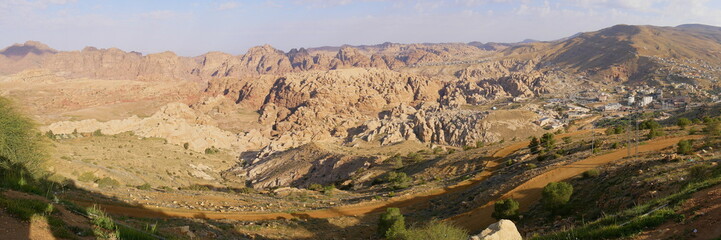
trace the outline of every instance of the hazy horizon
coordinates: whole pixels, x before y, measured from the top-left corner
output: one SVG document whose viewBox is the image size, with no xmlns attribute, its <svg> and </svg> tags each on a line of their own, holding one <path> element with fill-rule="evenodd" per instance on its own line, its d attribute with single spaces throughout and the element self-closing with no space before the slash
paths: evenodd
<svg viewBox="0 0 721 240">
<path fill-rule="evenodd" d="M 376 0 L 304 0 L 282 1 L 265 0 L 251 1 L 156 1 L 18 0 L 0 2 L 0 30 L 10 34 L 0 40 L 0 48 L 29 40 L 42 42 L 58 50 L 79 50 L 87 46 L 102 48 L 116 47 L 128 51 L 137 51 L 146 54 L 170 51 L 183 56 L 197 56 L 212 51 L 220 51 L 235 54 L 245 53 L 250 47 L 268 44 L 285 52 L 293 48 L 351 45 L 372 45 L 387 42 L 401 43 L 506 42 L 517 42 L 529 39 L 545 41 L 563 38 L 581 32 L 593 31 L 618 24 L 671 26 L 694 23 L 721 26 L 721 19 L 716 18 L 721 12 L 721 3 L 701 0 L 685 1 L 670 0 L 632 1 L 612 0 L 554 1 L 502 0 L 394 1 Z"/>
</svg>

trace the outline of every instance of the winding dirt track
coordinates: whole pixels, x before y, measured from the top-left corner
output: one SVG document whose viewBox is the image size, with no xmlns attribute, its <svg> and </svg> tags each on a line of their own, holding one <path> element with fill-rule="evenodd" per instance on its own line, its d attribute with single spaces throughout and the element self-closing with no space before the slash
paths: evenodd
<svg viewBox="0 0 721 240">
<path fill-rule="evenodd" d="M 383 211 L 389 207 L 398 207 L 402 208 L 421 203 L 425 203 L 438 196 L 466 190 L 472 186 L 481 182 L 490 177 L 500 164 L 500 160 L 514 152 L 528 146 L 529 141 L 523 141 L 504 147 L 493 154 L 494 160 L 488 161 L 484 170 L 470 179 L 458 183 L 452 186 L 432 190 L 412 195 L 401 196 L 382 201 L 367 202 L 330 208 L 293 213 L 243 212 L 231 212 L 227 213 L 184 209 L 166 208 L 147 206 L 124 206 L 112 204 L 97 204 L 107 212 L 118 215 L 122 215 L 131 217 L 154 218 L 174 217 L 214 219 L 228 219 L 250 221 L 277 219 L 306 218 L 329 218 L 345 216 L 358 216 Z M 582 130 L 558 135 L 557 137 L 575 136 L 591 132 L 591 130 Z M 72 199 L 77 203 L 84 206 L 89 206 L 95 203 L 78 199 Z"/>
<path fill-rule="evenodd" d="M 521 212 L 526 211 L 537 202 L 541 199 L 542 188 L 547 184 L 551 182 L 558 182 L 563 181 L 580 174 L 587 170 L 596 168 L 602 165 L 622 159 L 627 156 L 627 149 L 621 149 L 605 154 L 595 156 L 556 168 L 552 169 L 525 182 L 508 192 L 502 195 L 501 199 L 513 198 L 519 202 Z M 450 221 L 473 232 L 477 232 L 496 221 L 491 215 L 494 209 L 494 200 L 482 206 L 468 212 L 451 217 L 446 221 Z M 687 139 L 699 139 L 703 136 L 683 136 L 651 140 L 638 147 L 639 153 L 643 152 L 656 151 L 676 145 L 680 140 Z"/>
</svg>

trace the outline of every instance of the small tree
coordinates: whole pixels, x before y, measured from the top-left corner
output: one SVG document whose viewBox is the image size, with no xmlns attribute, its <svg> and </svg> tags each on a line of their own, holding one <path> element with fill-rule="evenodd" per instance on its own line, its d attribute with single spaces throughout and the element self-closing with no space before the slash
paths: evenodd
<svg viewBox="0 0 721 240">
<path fill-rule="evenodd" d="M 546 151 L 552 151 L 555 147 L 556 141 L 555 143 L 554 134 L 552 133 L 545 133 L 540 140 L 540 142 L 541 146 L 545 148 Z"/>
<path fill-rule="evenodd" d="M 564 182 L 552 182 L 547 184 L 544 188 L 542 192 L 542 203 L 544 207 L 554 213 L 558 213 L 568 203 L 573 192 L 573 188 L 571 184 Z"/>
<path fill-rule="evenodd" d="M 654 120 L 650 119 L 641 123 L 639 127 L 641 128 L 639 129 L 657 129 L 661 128 L 661 125 L 657 122 Z"/>
<path fill-rule="evenodd" d="M 509 219 L 514 220 L 518 218 L 519 203 L 513 199 L 507 199 L 503 200 L 495 201 L 494 208 L 494 212 L 492 213 L 492 217 L 498 220 L 503 219 Z"/>
<path fill-rule="evenodd" d="M 534 136 L 531 140 L 529 144 L 529 148 L 532 154 L 538 153 L 539 149 L 540 143 L 537 137 Z"/>
<path fill-rule="evenodd" d="M 659 128 L 651 128 L 648 133 L 647 136 L 648 139 L 652 139 L 659 136 L 663 136 L 664 134 L 664 132 Z"/>
<path fill-rule="evenodd" d="M 677 147 L 677 153 L 687 155 L 692 153 L 693 140 L 682 140 L 678 142 Z"/>
<path fill-rule="evenodd" d="M 692 124 L 692 121 L 690 119 L 682 117 L 677 120 L 677 126 L 678 126 L 682 129 L 684 129 L 691 124 Z"/>
<path fill-rule="evenodd" d="M 381 215 L 379 220 L 377 232 L 379 236 L 384 237 L 387 239 L 399 239 L 405 231 L 405 224 L 404 217 L 401 213 L 399 208 L 387 208 L 385 213 Z"/>
<path fill-rule="evenodd" d="M 707 121 L 704 130 L 704 132 L 709 135 L 713 136 L 717 136 L 721 135 L 721 122 L 717 121 Z"/>
</svg>

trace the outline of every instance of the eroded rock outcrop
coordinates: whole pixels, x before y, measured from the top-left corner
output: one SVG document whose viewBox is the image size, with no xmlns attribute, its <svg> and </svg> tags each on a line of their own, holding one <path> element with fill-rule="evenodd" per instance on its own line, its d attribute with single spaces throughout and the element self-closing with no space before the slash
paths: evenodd
<svg viewBox="0 0 721 240">
<path fill-rule="evenodd" d="M 255 163 L 242 164 L 226 173 L 241 176 L 250 180 L 250 184 L 255 188 L 268 188 L 282 186 L 307 187 L 309 185 L 315 183 L 326 185 L 331 184 L 343 179 L 347 179 L 354 175 L 360 169 L 366 169 L 375 164 L 379 164 L 382 159 L 375 156 L 356 156 L 335 152 L 325 148 L 321 145 L 317 143 L 310 143 L 275 155 L 271 158 L 267 158 Z"/>
</svg>

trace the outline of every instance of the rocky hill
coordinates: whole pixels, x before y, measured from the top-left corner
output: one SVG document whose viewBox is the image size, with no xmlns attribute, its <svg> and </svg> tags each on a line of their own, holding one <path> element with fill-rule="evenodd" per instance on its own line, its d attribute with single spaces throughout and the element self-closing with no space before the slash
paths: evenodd
<svg viewBox="0 0 721 240">
<path fill-rule="evenodd" d="M 374 45 L 291 49 L 285 52 L 266 45 L 251 48 L 243 55 L 212 52 L 196 57 L 183 57 L 170 52 L 145 55 L 136 52 L 88 47 L 80 51 L 58 51 L 36 42 L 17 44 L 0 51 L 0 85 L 3 93 L 27 103 L 30 110 L 56 134 L 89 133 L 99 130 L 107 134 L 131 131 L 140 136 L 164 138 L 175 144 L 189 143 L 189 148 L 198 151 L 214 147 L 238 154 L 240 160 L 232 174 L 241 175 L 260 187 L 307 184 L 311 180 L 302 180 L 297 177 L 326 182 L 345 180 L 367 154 L 327 154 L 311 144 L 348 147 L 370 144 L 387 146 L 415 140 L 428 147 L 461 147 L 479 142 L 497 142 L 537 135 L 545 131 L 540 125 L 532 122 L 549 115 L 536 108 L 521 108 L 510 105 L 543 97 L 554 98 L 583 90 L 593 94 L 620 84 L 662 85 L 683 82 L 705 90 L 718 88 L 718 77 L 721 71 L 721 28 L 700 25 L 665 27 L 619 25 L 597 31 L 548 42 L 529 41 L 511 44 L 483 43 L 406 44 L 386 43 Z M 324 162 L 353 166 L 339 175 L 333 167 L 311 168 Z M 491 111 L 492 106 L 510 107 L 502 111 Z M 123 109 L 113 113 L 107 109 Z"/>
</svg>

